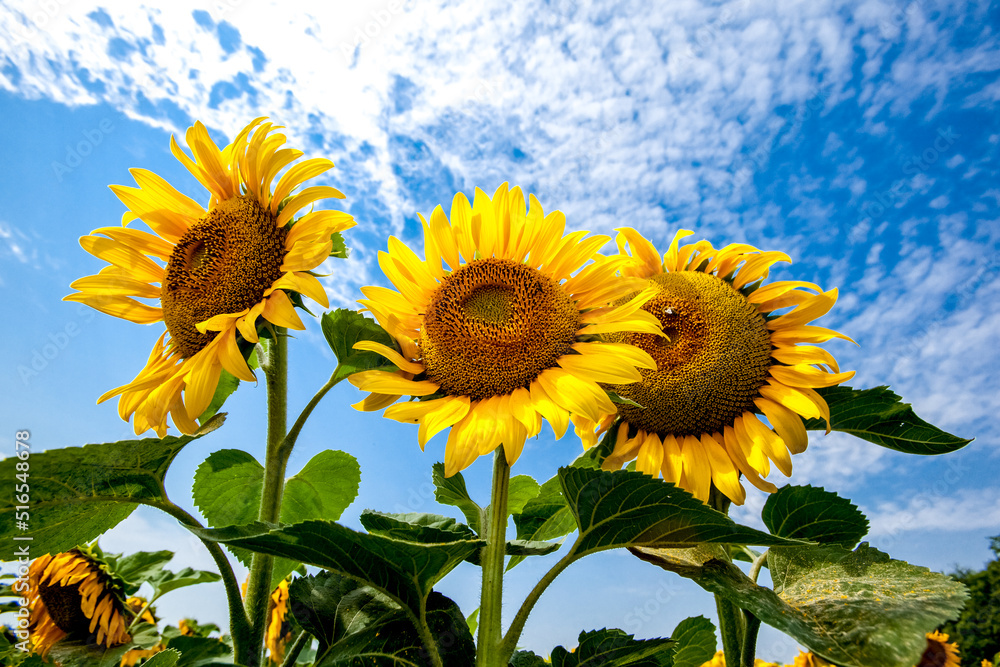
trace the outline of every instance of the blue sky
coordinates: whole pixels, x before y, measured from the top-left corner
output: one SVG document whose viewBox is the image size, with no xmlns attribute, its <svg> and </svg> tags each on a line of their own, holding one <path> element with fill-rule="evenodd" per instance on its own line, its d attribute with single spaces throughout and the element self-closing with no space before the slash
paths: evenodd
<svg viewBox="0 0 1000 667">
<path fill-rule="evenodd" d="M 676 2 L 651 11 L 646 3 L 415 2 L 298 3 L 291 16 L 266 0 L 236 0 L 153 9 L 131 3 L 52 2 L 42 7 L 16 0 L 0 7 L 0 82 L 0 196 L 0 297 L 7 310 L 0 448 L 10 453 L 14 429 L 31 428 L 36 449 L 131 438 L 112 403 L 95 406 L 96 396 L 135 377 L 162 328 L 132 325 L 63 301 L 70 282 L 101 267 L 76 241 L 96 227 L 117 224 L 124 209 L 106 185 L 130 184 L 129 167 L 149 168 L 200 200 L 206 195 L 168 151 L 168 138 L 200 118 L 221 142 L 255 116 L 268 115 L 286 126 L 291 143 L 338 164 L 323 180 L 343 190 L 358 226 L 347 234 L 352 260 L 330 264 L 326 285 L 335 305 L 351 306 L 362 285 L 385 283 L 373 258 L 391 233 L 420 247 L 417 216 L 478 185 L 489 192 L 505 180 L 536 194 L 545 208 L 565 211 L 570 227 L 604 233 L 630 224 L 662 246 L 682 226 L 719 246 L 738 241 L 789 253 L 795 263 L 775 269 L 771 278 L 808 280 L 840 289 L 840 301 L 824 322 L 859 341 L 829 343 L 844 368 L 857 370 L 854 386 L 889 384 L 930 421 L 976 441 L 956 455 L 935 459 L 908 457 L 840 435 L 815 435 L 808 451 L 795 458 L 794 482 L 825 486 L 857 502 L 872 520 L 871 543 L 901 558 L 936 569 L 981 565 L 989 556 L 985 536 L 1000 533 L 997 370 L 1000 321 L 1000 150 L 1000 10 L 984 3 L 888 2 Z M 578 631 L 611 625 L 645 636 L 666 635 L 686 614 L 713 614 L 709 594 L 617 552 L 576 563 L 545 595 L 526 627 L 524 645 L 544 653 L 557 643 L 573 645 Z M 420 454 L 415 429 L 349 408 L 358 392 L 346 385 L 329 394 L 302 435 L 290 471 L 324 448 L 345 449 L 362 462 L 362 494 L 343 519 L 355 527 L 361 509 L 434 511 L 429 466 L 444 455 L 441 435 Z M 244 384 L 230 402 L 227 426 L 182 452 L 167 480 L 174 501 L 190 507 L 190 475 L 211 450 L 242 446 L 262 458 L 264 388 Z M 204 549 L 168 518 L 141 510 L 103 540 L 110 550 L 174 548 L 176 566 L 212 567 Z M 295 413 L 328 377 L 334 362 L 314 322 L 291 345 L 291 413 Z M 546 431 L 525 450 L 514 471 L 545 479 L 580 450 L 570 436 L 556 443 Z M 162 600 L 161 614 L 224 621 L 222 590 L 204 586 L 196 601 L 179 592 Z M 478 573 L 470 566 L 451 575 L 441 588 L 470 612 L 476 605 Z M 509 614 L 553 557 L 519 565 L 507 587 Z M 796 645 L 771 632 L 759 644 L 762 657 L 791 659 Z M 466 472 L 471 487 L 485 497 L 489 464 L 482 460 Z M 739 519 L 757 526 L 764 497 L 753 489 Z"/>
</svg>

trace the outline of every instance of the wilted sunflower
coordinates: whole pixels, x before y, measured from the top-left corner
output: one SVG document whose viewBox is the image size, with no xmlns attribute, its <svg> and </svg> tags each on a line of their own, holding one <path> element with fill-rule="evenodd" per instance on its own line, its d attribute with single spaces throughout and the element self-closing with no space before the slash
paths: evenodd
<svg viewBox="0 0 1000 667">
<path fill-rule="evenodd" d="M 64 298 L 84 303 L 102 312 L 144 325 L 164 320 L 167 332 L 156 342 L 146 366 L 131 383 L 102 395 L 99 403 L 120 394 L 119 413 L 126 422 L 133 415 L 136 435 L 153 428 L 162 438 L 166 433 L 168 413 L 180 432 L 194 433 L 197 419 L 211 402 L 223 368 L 244 382 L 256 379 L 245 360 L 258 337 L 258 318 L 281 327 L 304 329 L 288 294 L 302 294 L 328 307 L 326 291 L 311 272 L 331 254 L 332 234 L 355 225 L 348 214 L 337 211 L 311 211 L 293 223 L 294 214 L 320 199 L 344 197 L 335 187 L 311 186 L 288 198 L 294 188 L 335 166 L 325 158 L 309 159 L 289 168 L 271 190 L 277 173 L 302 155 L 301 151 L 282 147 L 286 138 L 261 117 L 248 124 L 230 145 L 220 151 L 200 121 L 187 131 L 186 140 L 195 158 L 188 157 L 171 137 L 172 154 L 212 193 L 207 211 L 151 171 L 132 169 L 138 188 L 111 185 L 113 191 L 128 208 L 121 227 L 101 227 L 79 241 L 87 251 L 110 264 L 98 274 L 77 280 L 70 286 L 80 291 Z M 137 217 L 148 225 L 153 234 L 126 226 Z M 158 305 L 146 305 L 133 297 L 158 300 Z"/>
<path fill-rule="evenodd" d="M 641 379 L 636 367 L 653 368 L 651 356 L 631 345 L 598 341 L 595 335 L 627 331 L 659 335 L 658 320 L 639 309 L 653 290 L 643 290 L 617 308 L 608 303 L 636 291 L 634 282 L 614 279 L 624 258 L 602 259 L 588 264 L 609 238 L 575 231 L 563 237 L 565 217 L 558 211 L 546 215 L 533 195 L 526 213 L 523 192 L 504 183 L 491 198 L 477 188 L 472 206 L 461 192 L 453 198 L 450 222 L 439 205 L 424 224 L 425 261 L 395 237 L 389 239 L 388 252 L 379 252 L 379 265 L 399 292 L 383 287 L 363 287 L 364 304 L 397 342 L 402 353 L 373 342 L 358 343 L 356 348 L 376 351 L 397 365 L 399 373 L 374 370 L 352 374 L 349 381 L 372 395 L 354 407 L 366 410 L 380 409 L 407 395 L 424 399 L 390 406 L 384 416 L 395 420 L 420 424 L 418 439 L 421 449 L 433 435 L 451 426 L 445 453 L 445 475 L 452 475 L 502 444 L 509 465 L 517 459 L 527 438 L 538 434 L 544 417 L 560 438 L 565 433 L 571 413 L 599 423 L 616 409 L 598 382 L 627 383 Z"/>
<path fill-rule="evenodd" d="M 288 643 L 292 637 L 292 628 L 287 619 L 289 591 L 289 579 L 286 578 L 280 582 L 278 586 L 271 594 L 268 607 L 268 623 L 265 634 L 264 644 L 269 652 L 269 660 L 279 665 L 283 663 L 285 651 Z"/>
<path fill-rule="evenodd" d="M 124 644 L 130 640 L 122 582 L 118 581 L 98 558 L 84 548 L 77 548 L 54 556 L 46 555 L 34 560 L 29 569 L 29 629 L 34 650 L 44 657 L 54 644 L 69 635 L 108 647 Z"/>
<path fill-rule="evenodd" d="M 618 405 L 622 422 L 612 454 L 603 463 L 610 470 L 636 458 L 636 469 L 677 484 L 706 501 L 712 485 L 738 505 L 746 499 L 740 472 L 756 487 L 772 493 L 777 487 L 761 478 L 768 476 L 772 462 L 786 477 L 792 473 L 791 455 L 806 450 L 807 436 L 802 417 L 829 420 L 829 406 L 813 388 L 833 386 L 852 378 L 854 371 L 841 373 L 833 355 L 815 344 L 846 335 L 807 324 L 827 312 L 837 300 L 837 289 L 824 292 L 811 282 L 789 281 L 760 284 L 774 262 L 791 260 L 782 252 L 761 252 L 746 244 L 733 244 L 717 251 L 706 240 L 679 248 L 679 240 L 693 232 L 678 231 L 662 259 L 653 245 L 633 229 L 621 229 L 616 241 L 623 256 L 629 246 L 635 262 L 622 275 L 644 278 L 658 291 L 642 308 L 657 317 L 667 338 L 631 333 L 609 334 L 609 340 L 636 345 L 647 351 L 657 361 L 657 370 L 642 369 L 643 382 L 609 387 L 639 405 Z M 778 317 L 771 313 L 793 306 L 792 310 Z"/>
</svg>

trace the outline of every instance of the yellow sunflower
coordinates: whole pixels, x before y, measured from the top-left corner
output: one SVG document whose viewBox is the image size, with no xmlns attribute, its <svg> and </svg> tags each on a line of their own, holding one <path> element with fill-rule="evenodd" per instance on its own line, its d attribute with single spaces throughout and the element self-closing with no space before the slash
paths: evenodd
<svg viewBox="0 0 1000 667">
<path fill-rule="evenodd" d="M 949 635 L 934 631 L 926 634 L 927 646 L 916 667 L 960 667 L 959 649 L 957 643 L 948 643 Z"/>
<path fill-rule="evenodd" d="M 625 258 L 601 258 L 595 254 L 610 238 L 577 231 L 564 236 L 565 216 L 557 210 L 546 215 L 533 195 L 526 210 L 523 192 L 504 184 L 490 197 L 477 188 L 472 206 L 461 192 L 453 198 L 450 221 L 439 205 L 424 224 L 424 261 L 396 238 L 390 238 L 387 252 L 379 252 L 378 263 L 398 291 L 382 287 L 362 287 L 366 299 L 360 300 L 397 342 L 402 353 L 371 341 L 354 346 L 377 352 L 396 364 L 398 372 L 372 370 L 351 375 L 350 382 L 372 395 L 354 407 L 376 411 L 407 395 L 423 399 L 390 406 L 385 417 L 420 425 L 418 438 L 421 448 L 437 433 L 451 426 L 445 453 L 445 475 L 452 475 L 502 444 L 509 465 L 517 459 L 527 438 L 539 434 L 543 418 L 551 424 L 558 439 L 566 432 L 570 415 L 598 423 L 615 413 L 614 405 L 598 382 L 627 383 L 640 380 L 637 368 L 654 368 L 651 356 L 628 344 L 603 342 L 596 335 L 627 331 L 657 336 L 660 332 L 656 318 L 640 309 L 653 290 L 643 290 L 623 304 L 611 307 L 610 302 L 636 291 L 636 282 L 614 279 Z"/>
<path fill-rule="evenodd" d="M 292 636 L 292 630 L 291 625 L 287 620 L 289 592 L 289 580 L 286 578 L 280 582 L 278 586 L 271 594 L 268 609 L 268 623 L 265 634 L 265 646 L 269 652 L 269 658 L 271 662 L 281 665 L 284 660 L 285 649 Z"/>
<path fill-rule="evenodd" d="M 220 150 L 199 121 L 187 131 L 186 138 L 194 159 L 183 152 L 171 137 L 172 154 L 212 193 L 207 210 L 149 170 L 132 169 L 138 188 L 112 185 L 111 189 L 128 208 L 121 227 L 102 227 L 79 240 L 85 250 L 110 264 L 98 273 L 70 284 L 79 291 L 64 299 L 84 303 L 102 312 L 141 324 L 163 321 L 167 329 L 155 345 L 145 367 L 131 383 L 105 393 L 98 402 L 120 395 L 119 413 L 126 422 L 133 414 L 136 435 L 153 428 L 161 438 L 166 434 L 168 414 L 179 431 L 192 434 L 197 428 L 196 421 L 212 400 L 222 369 L 247 382 L 256 379 L 245 361 L 258 337 L 258 318 L 281 327 L 304 329 L 289 294 L 302 294 L 328 307 L 326 291 L 311 272 L 331 254 L 332 234 L 355 225 L 350 215 L 339 211 L 313 211 L 292 222 L 295 213 L 321 199 L 344 197 L 336 188 L 315 185 L 290 196 L 294 188 L 334 166 L 327 158 L 309 159 L 290 167 L 271 189 L 276 174 L 303 154 L 298 150 L 282 147 L 286 138 L 261 117 L 248 124 L 230 145 Z M 138 217 L 153 233 L 126 226 Z M 158 300 L 157 305 L 144 304 L 135 298 Z"/>
<path fill-rule="evenodd" d="M 643 382 L 626 385 L 609 384 L 609 388 L 639 405 L 619 404 L 620 426 L 612 454 L 604 462 L 605 469 L 616 469 L 635 458 L 637 469 L 675 483 L 707 501 L 712 485 L 738 505 L 746 499 L 740 473 L 759 489 L 772 492 L 777 488 L 765 480 L 772 462 L 787 477 L 792 471 L 791 455 L 806 450 L 807 436 L 802 417 L 829 420 L 829 406 L 813 388 L 837 385 L 855 374 L 841 371 L 831 353 L 815 345 L 835 337 L 851 340 L 838 332 L 807 324 L 830 310 L 837 298 L 837 289 L 824 292 L 812 283 L 789 280 L 760 285 L 773 263 L 790 259 L 782 252 L 761 252 L 746 244 L 734 244 L 717 251 L 706 240 L 680 247 L 679 240 L 693 232 L 678 231 L 662 259 L 653 245 L 632 229 L 623 228 L 616 239 L 622 256 L 630 249 L 633 260 L 622 275 L 644 278 L 657 294 L 642 307 L 657 317 L 667 338 L 631 333 L 609 334 L 609 340 L 633 344 L 647 351 L 656 360 L 657 370 L 642 369 Z M 790 311 L 777 317 L 774 312 L 791 307 Z"/>
<path fill-rule="evenodd" d="M 34 650 L 44 656 L 56 642 L 70 635 L 108 647 L 124 644 L 130 640 L 122 585 L 99 560 L 83 549 L 77 548 L 54 556 L 46 555 L 34 560 L 29 569 L 29 629 Z"/>
</svg>

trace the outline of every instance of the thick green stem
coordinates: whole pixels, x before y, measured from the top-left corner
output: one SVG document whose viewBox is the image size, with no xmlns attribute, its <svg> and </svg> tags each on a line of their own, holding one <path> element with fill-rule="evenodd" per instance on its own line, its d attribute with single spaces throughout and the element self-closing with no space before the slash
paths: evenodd
<svg viewBox="0 0 1000 667">
<path fill-rule="evenodd" d="M 228 559 L 218 543 L 203 539 L 202 542 L 208 550 L 216 564 L 223 581 L 226 592 L 230 619 L 230 632 L 232 639 L 236 663 L 247 665 L 253 651 L 251 647 L 251 628 L 244 608 L 239 585 Z M 202 528 L 202 524 L 193 516 L 170 501 L 145 503 L 169 514 L 186 526 Z"/>
<path fill-rule="evenodd" d="M 754 667 L 755 662 L 757 637 L 761 622 L 755 615 L 748 611 L 744 610 L 745 628 L 745 632 L 741 658 L 741 667 Z"/>
<path fill-rule="evenodd" d="M 263 522 L 275 523 L 279 520 L 285 473 L 290 449 L 283 447 L 287 431 L 287 337 L 283 328 L 278 328 L 267 353 L 267 362 L 261 364 L 266 378 L 268 413 L 267 445 L 262 493 L 258 519 Z M 247 667 L 257 667 L 261 664 L 264 632 L 267 624 L 267 610 L 270 593 L 270 587 L 274 558 L 269 555 L 255 553 L 252 560 L 247 588 L 246 605 L 251 625 L 251 644 L 253 653 L 251 661 L 246 663 Z"/>
<path fill-rule="evenodd" d="M 511 625 L 503 639 L 501 647 L 501 654 L 504 660 L 501 664 L 506 665 L 514 651 L 528 617 L 534 606 L 542 594 L 555 578 L 572 563 L 576 560 L 576 544 L 574 544 L 570 551 L 543 576 L 525 599 L 517 613 Z"/>
<path fill-rule="evenodd" d="M 716 602 L 719 621 L 719 630 L 727 665 L 739 665 L 741 659 L 743 639 L 743 617 L 741 611 L 735 604 L 716 594 Z"/>
<path fill-rule="evenodd" d="M 495 450 L 491 496 L 488 519 L 483 528 L 486 544 L 481 553 L 482 585 L 478 630 L 477 667 L 502 667 L 507 664 L 500 653 L 501 632 L 502 589 L 505 559 L 508 492 L 510 471 L 503 448 L 501 445 Z"/>
</svg>

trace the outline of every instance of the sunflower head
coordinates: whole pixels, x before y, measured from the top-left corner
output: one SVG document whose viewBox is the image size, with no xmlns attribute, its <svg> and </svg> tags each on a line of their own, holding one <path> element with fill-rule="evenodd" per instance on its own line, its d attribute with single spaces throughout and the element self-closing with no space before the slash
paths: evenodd
<svg viewBox="0 0 1000 667">
<path fill-rule="evenodd" d="M 623 332 L 608 334 L 609 340 L 638 346 L 656 361 L 656 369 L 641 369 L 642 382 L 607 387 L 633 403 L 619 405 L 620 425 L 612 454 L 604 462 L 605 469 L 614 469 L 635 458 L 637 469 L 680 485 L 706 501 L 713 486 L 732 501 L 741 505 L 745 498 L 740 475 L 767 492 L 777 488 L 765 479 L 772 463 L 785 475 L 791 475 L 791 454 L 805 450 L 807 439 L 802 417 L 829 419 L 828 405 L 814 389 L 839 384 L 853 376 L 853 372 L 841 373 L 832 354 L 814 344 L 845 335 L 807 324 L 828 311 L 836 301 L 837 290 L 824 292 L 811 283 L 787 281 L 761 284 L 773 263 L 790 259 L 782 252 L 763 252 L 742 243 L 716 250 L 707 240 L 680 247 L 679 240 L 692 232 L 679 231 L 662 258 L 654 246 L 632 229 L 621 229 L 617 240 L 621 255 L 632 257 L 622 274 L 644 280 L 654 294 L 642 307 L 659 322 L 665 337 Z"/>
<path fill-rule="evenodd" d="M 279 179 L 278 173 L 302 156 L 302 151 L 282 147 L 286 139 L 278 127 L 260 118 L 247 125 L 228 146 L 220 150 L 199 121 L 185 135 L 193 157 L 187 155 L 171 137 L 171 151 L 210 193 L 207 209 L 180 192 L 156 174 L 139 168 L 131 171 L 139 187 L 110 186 L 128 208 L 121 227 L 103 227 L 80 239 L 85 250 L 110 264 L 99 272 L 71 284 L 78 291 L 64 299 L 85 303 L 104 313 L 142 324 L 164 321 L 166 331 L 156 344 L 145 367 L 131 383 L 106 393 L 99 401 L 120 395 L 119 412 L 125 421 L 133 416 L 137 435 L 152 428 L 162 437 L 166 433 L 168 415 L 181 432 L 194 433 L 199 418 L 211 401 L 223 370 L 246 382 L 256 379 L 246 361 L 262 327 L 304 328 L 293 306 L 305 295 L 328 307 L 325 290 L 312 272 L 332 253 L 333 235 L 354 225 L 351 215 L 337 211 L 312 211 L 295 220 L 295 214 L 319 200 L 344 197 L 335 187 L 313 186 L 292 194 L 297 187 L 334 166 L 324 158 L 309 159 L 289 167 Z M 153 233 L 127 226 L 139 218 Z"/>
<path fill-rule="evenodd" d="M 960 667 L 959 649 L 957 643 L 948 643 L 949 635 L 936 631 L 926 634 L 927 645 L 916 667 Z"/>
<path fill-rule="evenodd" d="M 108 647 L 124 644 L 132 639 L 126 629 L 133 615 L 127 610 L 124 593 L 124 584 L 113 575 L 94 550 L 80 547 L 53 556 L 45 555 L 34 560 L 29 569 L 28 609 L 31 638 L 35 651 L 45 656 L 54 644 L 67 636 Z"/>
<path fill-rule="evenodd" d="M 628 344 L 603 341 L 599 335 L 626 332 L 660 336 L 656 317 L 639 309 L 654 290 L 644 288 L 641 280 L 617 280 L 616 273 L 629 259 L 599 257 L 596 252 L 610 239 L 577 231 L 564 235 L 565 217 L 557 211 L 545 214 L 533 195 L 526 202 L 521 190 L 504 184 L 491 197 L 477 188 L 472 205 L 461 192 L 452 201 L 450 219 L 439 206 L 424 220 L 424 260 L 396 238 L 389 239 L 388 252 L 379 252 L 379 264 L 396 290 L 379 287 L 363 287 L 364 305 L 395 340 L 398 350 L 369 341 L 355 346 L 382 354 L 400 370 L 393 373 L 375 370 L 353 374 L 349 381 L 372 394 L 355 407 L 371 411 L 388 406 L 385 417 L 418 424 L 421 449 L 434 434 L 451 427 L 445 451 L 445 474 L 450 476 L 501 445 L 509 464 L 517 459 L 527 438 L 539 434 L 543 419 L 551 424 L 558 439 L 565 433 L 569 422 L 600 423 L 615 415 L 614 405 L 598 382 L 627 384 L 641 379 L 637 368 L 654 368 L 650 355 Z M 392 405 L 405 394 L 419 400 Z"/>
</svg>

